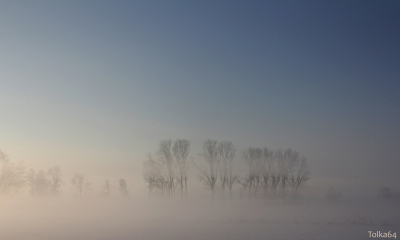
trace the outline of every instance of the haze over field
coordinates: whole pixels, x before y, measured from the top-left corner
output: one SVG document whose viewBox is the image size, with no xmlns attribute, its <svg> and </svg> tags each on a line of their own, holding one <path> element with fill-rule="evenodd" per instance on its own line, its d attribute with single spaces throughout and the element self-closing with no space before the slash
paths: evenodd
<svg viewBox="0 0 400 240">
<path fill-rule="evenodd" d="M 187 234 L 172 230 L 170 237 L 195 238 L 204 230 L 207 236 L 217 238 L 231 231 L 233 221 L 237 225 L 235 237 L 250 234 L 248 238 L 297 239 L 294 235 L 283 236 L 284 224 L 290 222 L 292 230 L 298 221 L 308 226 L 294 231 L 307 238 L 307 229 L 312 232 L 316 224 L 322 223 L 330 233 L 356 225 L 362 230 L 347 230 L 349 239 L 364 239 L 368 227 L 390 231 L 399 226 L 400 156 L 398 149 L 400 145 L 400 5 L 398 1 L 254 1 L 248 2 L 214 1 L 1 1 L 0 9 L 0 151 L 8 156 L 0 156 L 0 208 L 6 212 L 0 219 L 9 231 L 2 231 L 0 238 L 23 239 L 36 230 L 38 239 L 55 237 L 49 226 L 76 233 L 89 223 L 87 232 L 77 237 L 129 239 L 134 231 L 128 230 L 131 221 L 137 230 L 155 221 L 157 235 L 139 235 L 145 238 L 162 238 L 162 228 L 181 229 L 173 222 L 186 222 L 189 228 L 196 226 L 195 221 L 203 222 L 199 229 Z M 251 180 L 246 154 L 257 148 L 273 150 L 274 160 L 278 149 L 294 149 L 300 156 L 290 169 L 300 169 L 302 157 L 306 158 L 307 179 L 294 197 L 284 198 L 285 185 L 277 185 L 277 195 L 272 194 L 270 182 L 265 184 L 265 196 L 250 197 L 256 190 L 256 180 Z M 174 193 L 158 178 L 150 199 L 144 164 L 150 152 L 163 173 L 168 169 L 157 154 L 161 141 L 184 139 L 190 140 L 187 170 L 187 198 L 182 199 L 178 175 L 172 178 Z M 222 184 L 219 178 L 213 191 L 198 179 L 204 176 L 201 171 L 210 167 L 202 149 L 208 139 L 220 142 L 230 141 L 236 150 L 233 160 L 234 185 L 231 198 L 226 191 L 222 200 Z M 22 176 L 17 193 L 6 190 L 12 176 Z M 59 166 L 62 183 L 56 191 L 49 182 L 58 170 L 54 166 Z M 117 233 L 93 235 L 101 227 Z M 28 227 L 37 219 L 44 219 L 37 229 Z M 105 189 L 113 190 L 110 199 L 104 198 Z M 209 219 L 223 225 L 207 226 Z M 43 179 L 45 188 L 34 188 Z M 179 163 L 175 160 L 173 165 L 177 175 Z M 270 177 L 273 169 L 263 165 Z M 79 174 L 85 177 L 79 189 Z M 67 210 L 85 208 L 82 213 Z M 97 222 L 97 216 L 111 221 Z M 20 226 L 14 225 L 22 219 L 26 219 Z M 118 236 L 118 229 L 128 232 Z M 270 224 L 265 230 L 260 223 Z M 317 232 L 314 239 L 322 239 Z M 110 185 L 104 189 L 106 179 Z"/>
</svg>

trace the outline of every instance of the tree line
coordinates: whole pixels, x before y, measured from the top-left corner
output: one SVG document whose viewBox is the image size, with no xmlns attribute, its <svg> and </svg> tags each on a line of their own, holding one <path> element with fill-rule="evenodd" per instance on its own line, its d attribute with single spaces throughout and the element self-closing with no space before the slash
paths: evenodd
<svg viewBox="0 0 400 240">
<path fill-rule="evenodd" d="M 183 197 L 187 197 L 188 191 L 188 172 L 190 163 L 197 170 L 198 178 L 211 192 L 212 198 L 218 192 L 224 195 L 228 192 L 231 197 L 234 187 L 238 188 L 241 195 L 246 193 L 250 196 L 277 196 L 286 197 L 286 193 L 290 188 L 292 196 L 296 196 L 301 188 L 309 179 L 309 168 L 306 158 L 301 156 L 295 150 L 289 149 L 272 150 L 267 148 L 247 148 L 241 153 L 241 158 L 247 167 L 247 172 L 242 176 L 237 174 L 234 169 L 236 149 L 232 142 L 226 141 L 207 140 L 203 142 L 202 152 L 197 155 L 203 160 L 195 160 L 189 156 L 191 141 L 186 139 L 160 141 L 158 150 L 153 154 L 148 153 L 147 158 L 143 163 L 144 171 L 144 180 L 147 185 L 149 196 L 157 195 L 170 197 L 174 197 L 177 192 Z M 26 187 L 30 188 L 29 193 L 34 196 L 45 195 L 59 195 L 61 187 L 66 183 L 62 181 L 61 169 L 57 166 L 51 168 L 46 171 L 42 170 L 36 171 L 32 169 L 26 171 L 22 163 L 16 164 L 11 162 L 0 149 L 0 193 L 16 192 Z M 83 196 L 92 191 L 92 184 L 86 176 L 81 173 L 76 172 L 70 180 L 71 186 L 76 195 Z M 111 184 L 109 180 L 105 181 L 102 188 L 101 196 L 108 198 L 113 190 L 118 190 L 123 197 L 129 197 L 129 191 L 125 179 L 121 178 L 117 183 L 118 188 Z"/>
<path fill-rule="evenodd" d="M 38 196 L 51 195 L 55 196 L 61 194 L 61 188 L 65 183 L 62 179 L 62 174 L 59 166 L 55 166 L 47 170 L 48 171 L 40 170 L 36 171 L 33 169 L 26 171 L 25 167 L 22 162 L 17 164 L 10 161 L 5 153 L 0 150 L 0 194 L 14 193 L 26 188 L 27 187 L 31 196 Z M 73 192 L 80 197 L 87 195 L 92 191 L 92 182 L 83 174 L 76 171 L 70 181 Z M 118 190 L 122 197 L 129 197 L 129 191 L 125 179 L 121 178 L 118 182 Z M 112 191 L 117 189 L 115 186 L 111 184 L 109 180 L 106 180 L 102 188 L 101 196 L 105 197 L 109 197 Z"/>
<path fill-rule="evenodd" d="M 202 152 L 198 154 L 204 161 L 200 162 L 196 162 L 191 158 L 191 162 L 198 172 L 198 180 L 211 190 L 212 198 L 217 190 L 223 194 L 228 190 L 231 197 L 234 185 L 240 186 L 240 193 L 248 192 L 249 196 L 257 197 L 261 192 L 265 196 L 277 196 L 279 191 L 279 196 L 285 198 L 287 189 L 291 189 L 291 196 L 295 197 L 298 193 L 300 188 L 310 179 L 309 167 L 306 158 L 301 156 L 295 150 L 289 149 L 272 150 L 267 148 L 249 148 L 244 150 L 241 157 L 247 168 L 247 172 L 244 176 L 240 176 L 234 172 L 234 159 L 236 155 L 236 149 L 233 143 L 229 141 L 218 142 L 215 140 L 204 140 Z M 158 150 L 153 154 L 148 154 L 147 159 L 144 163 L 144 180 L 147 184 L 149 196 L 158 195 L 171 197 L 176 195 L 177 187 L 182 197 L 187 196 L 188 176 L 188 159 L 191 141 L 184 139 L 179 139 L 175 141 L 165 140 L 160 142 Z"/>
</svg>

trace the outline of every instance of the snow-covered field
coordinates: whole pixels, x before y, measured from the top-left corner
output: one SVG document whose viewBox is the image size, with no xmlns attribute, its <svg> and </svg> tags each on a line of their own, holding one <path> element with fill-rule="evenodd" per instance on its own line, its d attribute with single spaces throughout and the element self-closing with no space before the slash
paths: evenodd
<svg viewBox="0 0 400 240">
<path fill-rule="evenodd" d="M 0 199 L 1 208 L 0 225 L 0 239 L 7 240 L 53 240 L 57 239 L 62 240 L 83 239 L 92 240 L 163 239 L 167 240 L 200 239 L 307 239 L 370 239 L 368 231 L 395 232 L 399 235 L 400 223 L 400 204 L 393 202 L 372 201 L 368 202 L 349 201 L 345 203 L 328 204 L 321 202 L 313 202 L 293 204 L 272 201 L 268 203 L 246 199 L 232 201 L 228 199 L 211 201 L 203 199 L 192 200 L 130 199 L 44 199 L 22 198 L 12 199 Z"/>
</svg>

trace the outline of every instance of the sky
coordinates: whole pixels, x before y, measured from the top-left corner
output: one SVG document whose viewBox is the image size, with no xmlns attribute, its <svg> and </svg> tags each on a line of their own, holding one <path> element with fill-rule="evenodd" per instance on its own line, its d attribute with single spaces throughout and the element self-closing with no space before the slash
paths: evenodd
<svg viewBox="0 0 400 240">
<path fill-rule="evenodd" d="M 199 155 L 204 140 L 232 141 L 238 150 L 235 160 L 240 167 L 242 151 L 248 147 L 293 148 L 308 159 L 311 175 L 310 184 L 343 185 L 351 183 L 366 187 L 398 186 L 400 167 L 400 66 L 400 3 L 395 1 L 41 1 L 1 1 L 0 7 L 0 148 L 14 162 L 23 161 L 28 168 L 47 169 L 58 164 L 68 179 L 75 170 L 100 179 L 130 177 L 141 179 L 142 165 L 148 152 L 155 152 L 161 140 L 186 138 L 192 141 L 190 155 L 197 161 L 202 161 Z"/>
</svg>

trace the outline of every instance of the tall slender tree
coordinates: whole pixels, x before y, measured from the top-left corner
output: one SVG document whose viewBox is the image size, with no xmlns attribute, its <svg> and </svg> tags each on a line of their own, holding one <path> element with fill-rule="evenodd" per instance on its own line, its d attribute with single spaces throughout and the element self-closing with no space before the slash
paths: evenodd
<svg viewBox="0 0 400 240">
<path fill-rule="evenodd" d="M 285 196 L 285 190 L 289 185 L 289 180 L 290 174 L 293 170 L 293 168 L 296 162 L 299 161 L 299 154 L 295 151 L 291 149 L 287 149 L 283 151 L 279 149 L 276 153 L 276 156 L 278 161 L 278 165 L 279 173 L 281 179 L 281 183 L 280 185 L 283 199 Z"/>
<path fill-rule="evenodd" d="M 48 174 L 50 177 L 50 194 L 54 195 L 58 195 L 60 193 L 60 189 L 62 184 L 61 175 L 61 170 L 59 166 L 54 166 L 48 170 Z"/>
<path fill-rule="evenodd" d="M 86 194 L 91 190 L 92 183 L 82 174 L 77 172 L 76 171 L 71 181 L 73 188 L 79 197 L 81 197 Z"/>
<path fill-rule="evenodd" d="M 127 183 L 126 183 L 125 179 L 121 178 L 119 181 L 119 190 L 121 194 L 121 196 L 125 198 L 129 197 L 129 191 L 127 187 Z"/>
<path fill-rule="evenodd" d="M 49 193 L 50 185 L 51 183 L 49 179 L 47 179 L 45 171 L 41 170 L 40 169 L 37 173 L 35 170 L 31 169 L 28 174 L 27 178 L 28 184 L 30 187 L 30 191 L 31 195 L 36 196 L 46 195 Z"/>
<path fill-rule="evenodd" d="M 184 192 L 186 197 L 187 195 L 187 179 L 188 181 L 187 172 L 188 171 L 187 160 L 188 156 L 191 142 L 189 140 L 185 139 L 179 139 L 174 142 L 173 149 L 173 151 L 174 157 L 179 169 L 179 173 L 180 175 L 178 180 L 181 188 L 181 196 L 185 195 L 184 194 Z"/>
<path fill-rule="evenodd" d="M 261 184 L 261 178 L 263 158 L 263 150 L 260 148 L 248 148 L 248 149 L 244 151 L 242 157 L 244 161 L 248 166 L 249 170 L 248 175 L 243 181 L 242 179 L 242 185 L 249 190 L 249 194 L 254 193 L 254 196 L 257 196 L 257 191 Z"/>
<path fill-rule="evenodd" d="M 108 178 L 104 183 L 102 189 L 101 196 L 106 197 L 107 197 L 107 198 L 111 196 L 111 192 L 116 188 L 109 182 Z"/>
<path fill-rule="evenodd" d="M 289 184 L 292 189 L 292 196 L 296 196 L 298 192 L 299 188 L 300 188 L 310 179 L 309 174 L 309 167 L 307 163 L 307 160 L 304 156 L 296 161 L 293 168 L 291 169 L 289 177 Z"/>
<path fill-rule="evenodd" d="M 166 168 L 166 175 L 167 192 L 170 197 L 174 196 L 175 184 L 174 163 L 174 156 L 172 152 L 172 141 L 170 140 L 165 140 L 160 142 L 159 147 L 158 155 L 159 155 L 161 161 Z"/>
<path fill-rule="evenodd" d="M 160 189 L 163 194 L 164 188 L 164 182 L 165 182 L 163 178 L 161 166 L 160 162 L 156 161 L 150 153 L 148 155 L 148 159 L 143 163 L 144 169 L 144 179 L 147 184 L 148 182 L 149 196 L 150 197 L 152 193 L 154 188 Z"/>
<path fill-rule="evenodd" d="M 233 175 L 233 159 L 235 155 L 236 151 L 236 150 L 232 142 L 228 141 L 224 141 L 226 142 L 220 142 L 218 146 L 218 149 L 220 158 L 221 170 L 220 177 L 222 192 L 224 192 L 226 186 L 227 187 L 229 188 L 229 195 L 232 196 L 232 192 L 233 184 L 236 182 L 237 176 Z"/>
<path fill-rule="evenodd" d="M 0 149 L 0 193 L 5 194 L 11 192 L 15 192 L 21 189 L 25 186 L 26 182 L 25 169 L 24 164 L 21 162 L 17 164 L 15 164 L 9 160 L 6 154 Z"/>
<path fill-rule="evenodd" d="M 200 170 L 199 180 L 203 182 L 211 189 L 213 198 L 215 194 L 215 190 L 218 177 L 218 173 L 220 164 L 220 161 L 218 147 L 217 142 L 216 140 L 212 140 L 208 139 L 210 140 L 205 141 L 203 145 L 203 153 L 200 154 L 200 156 L 203 156 L 208 165 L 208 170 L 205 170 L 199 167 L 196 167 Z"/>
<path fill-rule="evenodd" d="M 264 190 L 265 195 L 267 195 L 268 188 L 269 188 L 271 184 L 271 180 L 273 173 L 274 155 L 273 151 L 268 149 L 269 148 L 264 148 L 263 151 L 263 156 L 261 170 L 261 180 L 262 184 L 261 184 Z"/>
</svg>

